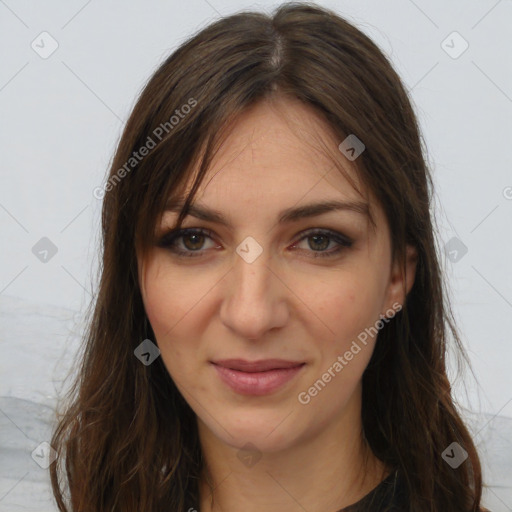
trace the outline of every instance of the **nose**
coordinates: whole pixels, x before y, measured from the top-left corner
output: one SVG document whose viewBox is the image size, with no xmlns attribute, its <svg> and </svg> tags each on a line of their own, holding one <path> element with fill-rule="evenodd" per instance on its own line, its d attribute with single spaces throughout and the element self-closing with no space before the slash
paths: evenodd
<svg viewBox="0 0 512 512">
<path fill-rule="evenodd" d="M 265 250 L 255 261 L 249 263 L 236 254 L 233 270 L 226 276 L 227 281 L 221 308 L 220 315 L 223 324 L 240 337 L 253 340 L 261 339 L 267 331 L 284 326 L 288 320 L 289 313 L 286 294 L 287 288 L 274 270 L 270 268 L 270 263 Z"/>
</svg>

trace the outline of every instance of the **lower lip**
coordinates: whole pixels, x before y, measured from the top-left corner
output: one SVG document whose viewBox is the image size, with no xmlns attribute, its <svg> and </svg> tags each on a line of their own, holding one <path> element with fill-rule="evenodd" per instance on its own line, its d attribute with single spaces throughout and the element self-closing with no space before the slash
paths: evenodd
<svg viewBox="0 0 512 512">
<path fill-rule="evenodd" d="M 222 381 L 235 391 L 244 395 L 252 395 L 259 396 L 268 394 L 274 392 L 298 374 L 305 364 L 296 367 L 284 369 L 277 369 L 266 371 L 250 373 L 226 368 L 212 363 Z"/>
</svg>

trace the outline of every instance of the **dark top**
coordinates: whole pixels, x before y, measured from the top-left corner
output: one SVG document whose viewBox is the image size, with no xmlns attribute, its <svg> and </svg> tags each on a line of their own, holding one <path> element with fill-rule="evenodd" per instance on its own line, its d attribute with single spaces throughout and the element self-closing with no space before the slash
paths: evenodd
<svg viewBox="0 0 512 512">
<path fill-rule="evenodd" d="M 390 473 L 385 479 L 359 501 L 342 509 L 336 512 L 409 512 L 409 507 L 407 491 L 402 475 L 398 469 Z M 482 507 L 481 506 L 480 512 L 492 512 Z"/>
<path fill-rule="evenodd" d="M 360 500 L 353 504 L 336 512 L 405 512 L 409 511 L 408 495 L 404 480 L 399 470 L 395 470 L 371 491 Z M 480 512 L 492 512 L 480 505 Z"/>
<path fill-rule="evenodd" d="M 407 510 L 406 490 L 398 470 L 391 473 L 377 486 L 360 500 L 353 504 L 336 512 L 402 512 Z"/>
</svg>

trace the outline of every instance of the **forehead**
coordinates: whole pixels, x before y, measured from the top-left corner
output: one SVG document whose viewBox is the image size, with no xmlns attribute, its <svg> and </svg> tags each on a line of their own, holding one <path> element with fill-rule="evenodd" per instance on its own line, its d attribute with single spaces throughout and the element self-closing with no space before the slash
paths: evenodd
<svg viewBox="0 0 512 512">
<path fill-rule="evenodd" d="M 330 199 L 360 200 L 364 198 L 361 193 L 363 189 L 355 165 L 343 156 L 337 147 L 341 141 L 317 111 L 297 100 L 288 99 L 264 100 L 242 113 L 227 128 L 227 135 L 212 161 L 195 197 L 195 199 L 225 207 L 242 202 L 250 206 L 258 202 L 268 208 L 281 208 L 283 203 L 294 204 L 303 201 Z M 184 194 L 188 194 L 198 169 L 197 163 L 186 184 Z M 349 180 L 344 176 L 340 169 L 349 176 Z"/>
</svg>

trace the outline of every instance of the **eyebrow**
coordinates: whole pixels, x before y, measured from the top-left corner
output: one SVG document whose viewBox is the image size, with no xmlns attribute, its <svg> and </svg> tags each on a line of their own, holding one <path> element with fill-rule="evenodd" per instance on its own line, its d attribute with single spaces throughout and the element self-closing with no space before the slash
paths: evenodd
<svg viewBox="0 0 512 512">
<path fill-rule="evenodd" d="M 347 201 L 331 200 L 327 201 L 307 204 L 302 206 L 289 208 L 280 212 L 278 219 L 279 224 L 291 223 L 303 219 L 317 216 L 334 211 L 351 211 L 365 216 L 370 217 L 368 204 L 360 201 Z M 195 204 L 189 206 L 187 215 L 192 216 L 205 221 L 210 221 L 225 226 L 229 226 L 230 224 L 219 211 Z M 163 211 L 170 211 L 179 212 L 184 205 L 184 201 L 168 200 Z"/>
</svg>

